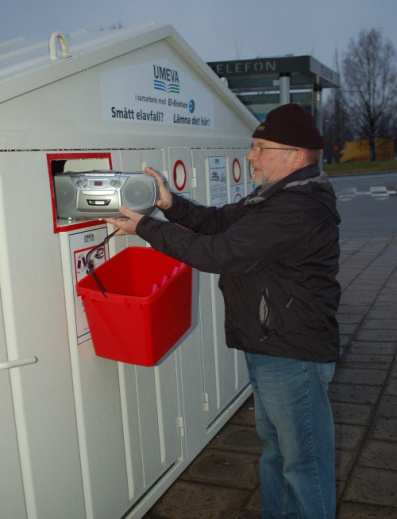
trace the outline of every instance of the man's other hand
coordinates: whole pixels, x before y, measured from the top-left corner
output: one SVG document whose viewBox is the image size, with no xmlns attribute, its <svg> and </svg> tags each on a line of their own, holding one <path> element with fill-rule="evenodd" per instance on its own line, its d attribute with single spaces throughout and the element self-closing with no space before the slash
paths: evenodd
<svg viewBox="0 0 397 519">
<path fill-rule="evenodd" d="M 148 167 L 143 170 L 147 175 L 151 176 L 156 180 L 159 190 L 159 198 L 157 201 L 156 206 L 160 209 L 164 210 L 169 209 L 172 205 L 172 195 L 170 191 L 166 185 L 165 179 L 157 172 L 153 168 Z"/>
<path fill-rule="evenodd" d="M 113 225 L 119 229 L 116 235 L 121 235 L 136 234 L 136 229 L 139 222 L 143 217 L 143 215 L 122 206 L 119 211 L 125 217 L 117 218 L 109 218 L 105 219 L 106 222 Z"/>
</svg>

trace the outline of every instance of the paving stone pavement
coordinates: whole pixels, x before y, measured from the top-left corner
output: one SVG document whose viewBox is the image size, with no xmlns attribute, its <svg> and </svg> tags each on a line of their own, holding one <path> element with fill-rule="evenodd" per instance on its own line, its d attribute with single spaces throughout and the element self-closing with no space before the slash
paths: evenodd
<svg viewBox="0 0 397 519">
<path fill-rule="evenodd" d="M 341 357 L 337 365 L 335 377 L 330 387 L 330 397 L 334 413 L 336 435 L 337 519 L 397 519 L 397 254 L 397 238 L 344 240 L 341 244 L 341 265 L 339 277 L 343 293 L 338 315 L 341 335 Z M 255 432 L 253 400 L 251 396 L 202 452 L 146 515 L 144 519 L 260 519 L 260 505 L 258 463 L 261 446 Z"/>
</svg>

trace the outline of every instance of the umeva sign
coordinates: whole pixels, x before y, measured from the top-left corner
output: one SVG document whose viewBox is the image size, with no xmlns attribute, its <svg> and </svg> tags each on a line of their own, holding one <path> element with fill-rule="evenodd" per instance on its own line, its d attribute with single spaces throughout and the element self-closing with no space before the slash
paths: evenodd
<svg viewBox="0 0 397 519">
<path fill-rule="evenodd" d="M 182 125 L 193 127 L 209 128 L 214 127 L 214 100 L 212 94 L 197 84 L 197 79 L 193 79 L 189 73 L 173 63 L 146 63 L 104 72 L 101 78 L 102 106 L 102 115 L 105 120 L 130 123 L 152 123 L 169 126 Z"/>
</svg>

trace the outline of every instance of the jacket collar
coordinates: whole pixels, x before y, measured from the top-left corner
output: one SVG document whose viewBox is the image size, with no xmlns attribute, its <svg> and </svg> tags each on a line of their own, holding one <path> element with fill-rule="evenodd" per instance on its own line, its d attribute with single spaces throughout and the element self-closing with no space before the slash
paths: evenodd
<svg viewBox="0 0 397 519">
<path fill-rule="evenodd" d="M 247 197 L 245 201 L 245 205 L 257 204 L 266 200 L 276 193 L 284 189 L 298 185 L 303 185 L 312 181 L 325 182 L 329 182 L 327 176 L 320 172 L 319 166 L 316 164 L 311 164 L 294 172 L 277 182 L 263 186 L 259 186 L 249 195 Z"/>
</svg>

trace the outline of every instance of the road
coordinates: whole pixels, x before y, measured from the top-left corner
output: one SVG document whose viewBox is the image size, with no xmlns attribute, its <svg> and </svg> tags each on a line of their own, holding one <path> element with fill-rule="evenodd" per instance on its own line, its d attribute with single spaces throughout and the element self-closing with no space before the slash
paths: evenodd
<svg viewBox="0 0 397 519">
<path fill-rule="evenodd" d="M 338 209 L 342 218 L 341 229 L 341 239 L 360 238 L 370 238 L 397 235 L 397 172 L 385 174 L 357 175 L 346 177 L 330 177 L 338 199 Z"/>
</svg>

